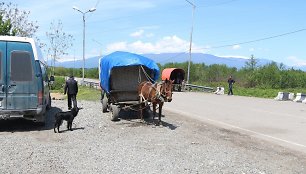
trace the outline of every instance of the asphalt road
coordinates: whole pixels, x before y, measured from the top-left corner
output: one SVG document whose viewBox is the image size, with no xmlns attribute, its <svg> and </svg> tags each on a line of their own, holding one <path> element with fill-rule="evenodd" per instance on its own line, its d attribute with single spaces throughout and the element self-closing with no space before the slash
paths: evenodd
<svg viewBox="0 0 306 174">
<path fill-rule="evenodd" d="M 78 100 L 78 106 L 82 108 L 73 122 L 73 131 L 67 131 L 66 122 L 60 127 L 61 133 L 54 133 L 53 129 L 54 123 L 54 115 L 58 112 L 67 110 L 67 100 L 52 100 L 52 107 L 47 113 L 47 121 L 45 126 L 40 126 L 30 121 L 21 119 L 7 120 L 0 120 L 0 140 L 1 144 L 0 153 L 0 173 L 7 174 L 94 174 L 98 173 L 133 174 L 214 174 L 306 174 L 306 155 L 270 143 L 263 140 L 209 124 L 178 114 L 164 110 L 161 126 L 155 126 L 151 117 L 141 121 L 136 112 L 122 112 L 126 119 L 115 122 L 110 121 L 110 113 L 102 113 L 100 101 L 90 101 Z"/>
<path fill-rule="evenodd" d="M 176 113 L 218 126 L 252 136 L 296 151 L 306 153 L 306 105 L 301 103 L 297 103 L 290 101 L 276 101 L 272 99 L 265 99 L 249 97 L 221 95 L 218 95 L 207 93 L 183 92 L 174 92 L 172 102 L 164 104 L 164 109 Z"/>
</svg>

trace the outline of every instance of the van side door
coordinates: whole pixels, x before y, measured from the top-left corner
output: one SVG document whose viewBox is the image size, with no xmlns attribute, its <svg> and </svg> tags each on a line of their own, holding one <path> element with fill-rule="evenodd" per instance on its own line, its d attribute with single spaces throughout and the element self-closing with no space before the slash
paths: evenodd
<svg viewBox="0 0 306 174">
<path fill-rule="evenodd" d="M 33 50 L 31 44 L 26 42 L 12 42 L 8 41 L 7 44 L 7 50 L 6 67 L 7 67 L 6 71 L 7 77 L 6 82 L 7 82 L 6 86 L 6 90 L 7 100 L 6 105 L 7 109 L 12 110 L 16 110 L 33 109 L 37 108 L 38 98 L 37 100 L 38 90 L 38 86 L 37 81 L 35 64 Z"/>
<path fill-rule="evenodd" d="M 6 109 L 6 94 L 5 90 L 6 84 L 6 52 L 6 41 L 0 41 L 0 109 Z"/>
</svg>

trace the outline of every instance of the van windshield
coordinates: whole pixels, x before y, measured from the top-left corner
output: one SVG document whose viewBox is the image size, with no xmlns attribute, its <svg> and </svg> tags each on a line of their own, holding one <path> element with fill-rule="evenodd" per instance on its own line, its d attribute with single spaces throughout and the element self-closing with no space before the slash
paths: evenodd
<svg viewBox="0 0 306 174">
<path fill-rule="evenodd" d="M 11 53 L 11 80 L 14 81 L 32 81 L 33 74 L 31 62 L 31 57 L 29 52 L 23 51 L 15 51 Z"/>
<path fill-rule="evenodd" d="M 2 52 L 0 52 L 0 81 L 2 78 Z"/>
</svg>

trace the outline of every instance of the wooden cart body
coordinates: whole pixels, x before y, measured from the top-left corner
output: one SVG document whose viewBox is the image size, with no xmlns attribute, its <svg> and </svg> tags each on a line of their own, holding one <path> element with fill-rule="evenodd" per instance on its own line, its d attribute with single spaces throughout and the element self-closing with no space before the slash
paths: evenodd
<svg viewBox="0 0 306 174">
<path fill-rule="evenodd" d="M 136 106 L 139 102 L 139 98 L 137 89 L 139 84 L 144 81 L 151 81 L 153 82 L 157 80 L 159 76 L 159 69 L 156 63 L 152 60 L 147 58 L 140 55 L 135 54 L 126 52 L 115 52 L 111 54 L 100 59 L 99 64 L 99 71 L 100 85 L 102 89 L 101 98 L 103 108 L 103 112 L 107 112 L 108 109 L 112 113 L 111 120 L 118 120 L 120 111 L 123 108 L 127 108 L 130 106 Z"/>
</svg>

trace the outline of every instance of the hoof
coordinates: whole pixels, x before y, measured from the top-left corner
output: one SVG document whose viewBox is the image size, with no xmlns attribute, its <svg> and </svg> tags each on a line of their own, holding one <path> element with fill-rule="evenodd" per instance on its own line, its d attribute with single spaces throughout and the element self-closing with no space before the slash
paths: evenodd
<svg viewBox="0 0 306 174">
<path fill-rule="evenodd" d="M 155 126 L 160 126 L 160 122 L 156 122 L 158 123 L 155 123 Z"/>
</svg>

